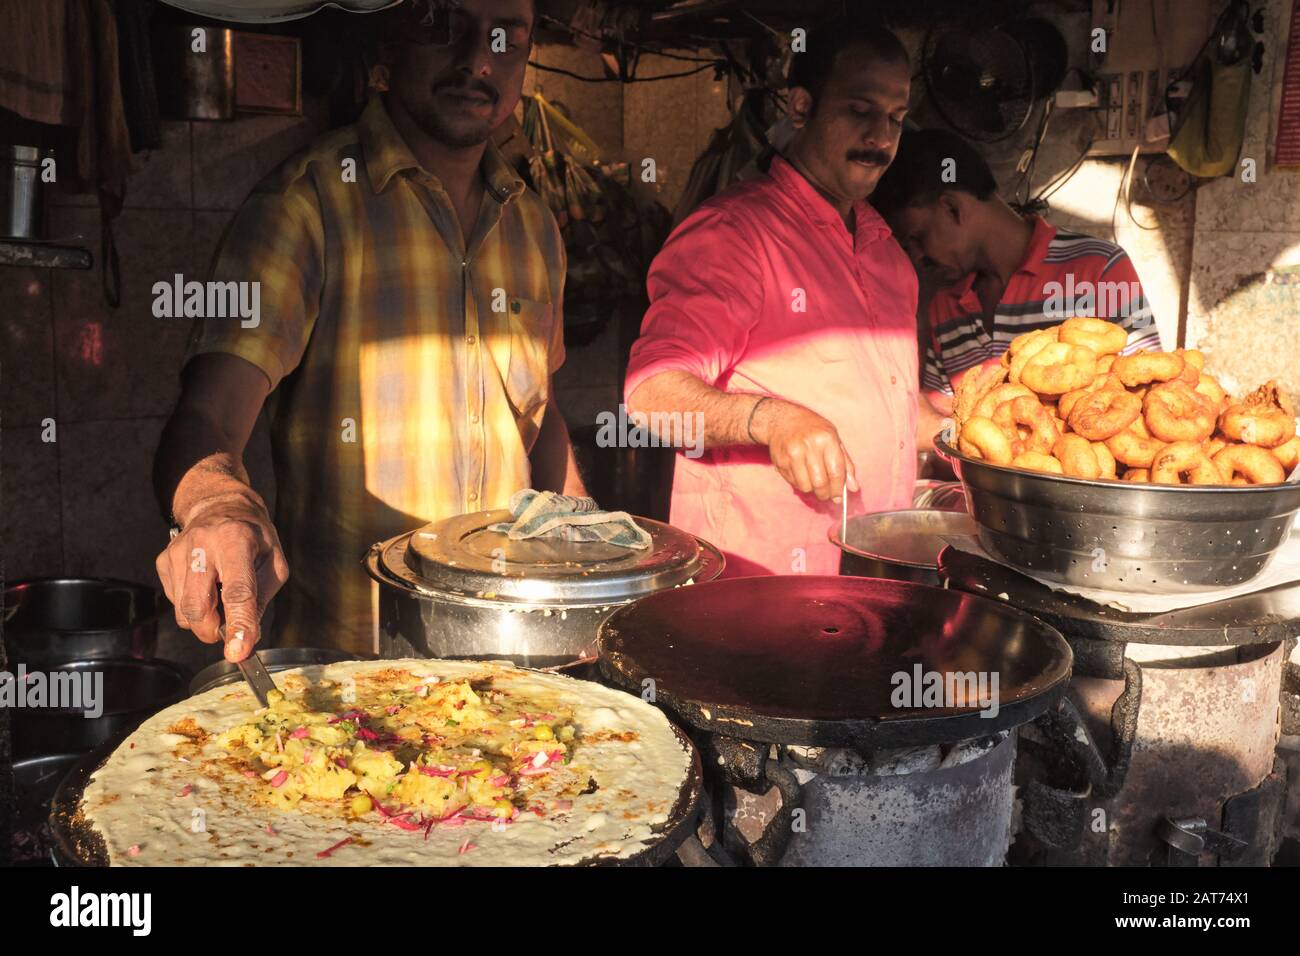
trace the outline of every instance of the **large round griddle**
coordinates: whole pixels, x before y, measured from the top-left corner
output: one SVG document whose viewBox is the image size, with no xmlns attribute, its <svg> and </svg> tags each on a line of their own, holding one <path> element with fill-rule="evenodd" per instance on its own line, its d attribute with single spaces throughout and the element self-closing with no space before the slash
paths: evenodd
<svg viewBox="0 0 1300 956">
<path fill-rule="evenodd" d="M 600 628 L 600 668 L 609 680 L 666 707 L 681 720 L 701 730 L 763 742 L 868 748 L 951 742 L 989 734 L 1030 721 L 1051 706 L 1065 690 L 1072 655 L 1063 637 L 1048 625 L 994 601 L 924 585 L 867 578 L 798 575 L 728 579 L 661 592 L 615 612 Z M 984 717 L 978 706 L 902 707 L 894 705 L 895 674 L 915 675 L 918 664 L 922 673 L 980 672 L 999 675 L 997 715 Z"/>
<path fill-rule="evenodd" d="M 956 589 L 1001 599 L 1055 627 L 1069 637 L 1112 642 L 1182 646 L 1225 646 L 1274 643 L 1292 636 L 1300 619 L 1300 581 L 1210 604 L 1158 613 L 1130 613 L 1098 604 L 1083 597 L 1056 591 L 999 563 L 948 546 L 939 553 L 939 571 Z"/>
<path fill-rule="evenodd" d="M 121 734 L 83 756 L 73 764 L 58 786 L 50 803 L 49 823 L 53 840 L 52 858 L 56 865 L 66 867 L 103 867 L 108 865 L 108 852 L 102 836 L 85 818 L 80 809 L 85 789 L 97 771 L 129 736 L 129 732 Z M 673 857 L 680 846 L 693 834 L 700 806 L 702 772 L 699 753 L 693 743 L 677 725 L 670 725 L 680 744 L 690 754 L 690 764 L 673 807 L 664 823 L 655 827 L 655 838 L 639 851 L 622 858 L 596 857 L 583 861 L 587 866 L 661 866 Z"/>
</svg>

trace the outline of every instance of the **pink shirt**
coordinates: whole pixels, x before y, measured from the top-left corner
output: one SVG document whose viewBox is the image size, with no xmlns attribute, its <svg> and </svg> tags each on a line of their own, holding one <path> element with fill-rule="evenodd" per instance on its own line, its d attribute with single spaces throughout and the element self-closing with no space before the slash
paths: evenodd
<svg viewBox="0 0 1300 956">
<path fill-rule="evenodd" d="M 802 404 L 834 423 L 855 466 L 861 493 L 850 495 L 850 514 L 911 507 L 916 466 L 915 440 L 918 369 L 916 328 L 917 284 L 913 268 L 879 215 L 864 201 L 855 205 L 856 231 L 851 235 L 835 209 L 779 155 L 766 174 L 736 185 L 703 204 L 675 230 L 653 264 L 647 281 L 650 304 L 629 361 L 625 397 L 651 376 L 667 370 L 683 370 L 724 391 L 768 395 Z M 726 553 L 728 576 L 768 573 L 836 574 L 839 554 L 826 538 L 829 528 L 840 521 L 840 506 L 796 491 L 777 472 L 765 447 L 739 446 L 714 450 L 694 459 L 678 453 L 669 521 L 714 543 Z"/>
</svg>

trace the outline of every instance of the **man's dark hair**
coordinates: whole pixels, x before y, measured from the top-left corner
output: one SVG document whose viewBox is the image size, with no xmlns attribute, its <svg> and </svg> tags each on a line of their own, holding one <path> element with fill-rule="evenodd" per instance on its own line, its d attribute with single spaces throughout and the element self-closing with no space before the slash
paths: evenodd
<svg viewBox="0 0 1300 956">
<path fill-rule="evenodd" d="M 977 150 L 960 135 L 945 129 L 904 129 L 894 160 L 879 181 L 869 200 L 880 214 L 886 218 L 905 208 L 928 205 L 936 201 L 944 192 L 955 191 L 965 192 L 982 201 L 992 198 L 997 192 L 997 183 L 987 163 Z"/>
<path fill-rule="evenodd" d="M 841 16 L 814 26 L 807 34 L 805 52 L 794 53 L 788 72 L 788 86 L 805 88 L 812 94 L 815 105 L 833 72 L 837 56 L 845 50 L 863 48 L 869 57 L 890 62 L 910 63 L 906 49 L 894 34 L 876 21 L 858 16 Z"/>
</svg>

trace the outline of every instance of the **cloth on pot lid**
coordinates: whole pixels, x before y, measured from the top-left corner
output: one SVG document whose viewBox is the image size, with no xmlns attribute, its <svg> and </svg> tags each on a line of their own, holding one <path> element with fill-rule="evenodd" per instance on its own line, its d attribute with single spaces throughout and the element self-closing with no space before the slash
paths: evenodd
<svg viewBox="0 0 1300 956">
<path fill-rule="evenodd" d="M 651 535 L 637 524 L 628 512 L 612 512 L 600 510 L 594 499 L 561 495 L 554 492 L 525 489 L 512 494 L 509 505 L 515 521 L 493 524 L 489 530 L 506 534 L 512 541 L 540 537 L 552 537 L 575 542 L 602 542 L 632 549 L 648 549 L 652 542 Z"/>
</svg>

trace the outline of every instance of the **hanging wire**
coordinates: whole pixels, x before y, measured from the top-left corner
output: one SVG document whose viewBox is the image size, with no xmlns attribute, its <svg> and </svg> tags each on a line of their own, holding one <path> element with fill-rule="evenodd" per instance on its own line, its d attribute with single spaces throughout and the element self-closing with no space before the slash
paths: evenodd
<svg viewBox="0 0 1300 956">
<path fill-rule="evenodd" d="M 630 84 L 660 81 L 694 75 L 710 69 L 720 69 L 725 68 L 726 64 L 724 60 L 711 61 L 702 66 L 690 70 L 647 77 L 592 77 L 579 74 L 562 68 L 548 66 L 530 59 L 527 64 L 538 70 L 567 76 L 585 82 L 594 83 L 617 82 Z"/>
</svg>

